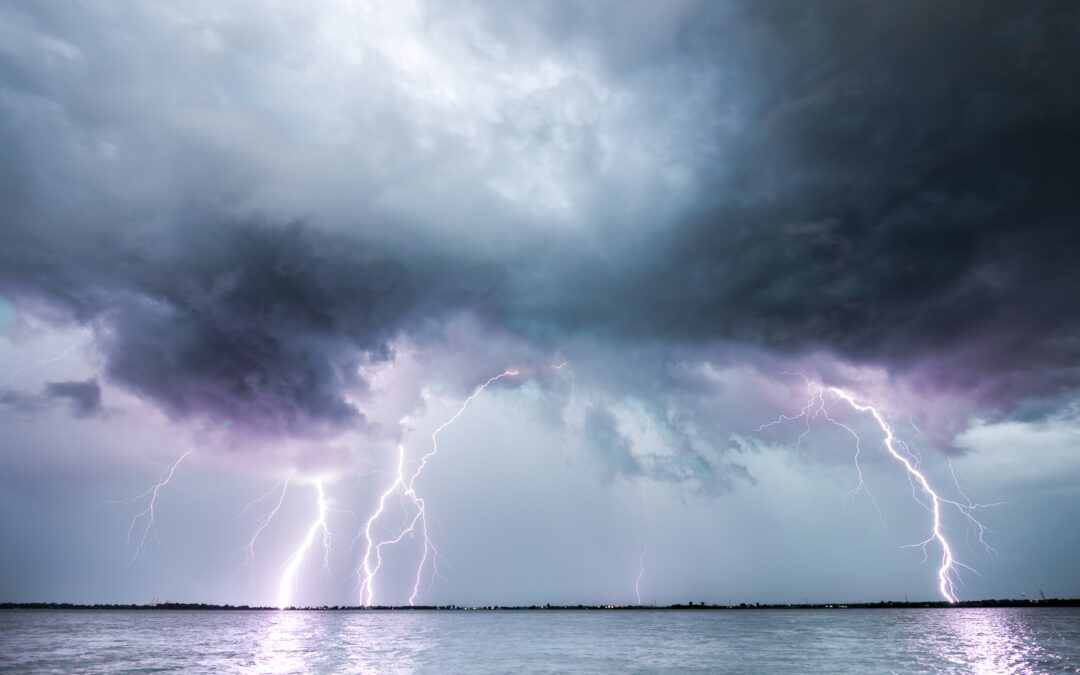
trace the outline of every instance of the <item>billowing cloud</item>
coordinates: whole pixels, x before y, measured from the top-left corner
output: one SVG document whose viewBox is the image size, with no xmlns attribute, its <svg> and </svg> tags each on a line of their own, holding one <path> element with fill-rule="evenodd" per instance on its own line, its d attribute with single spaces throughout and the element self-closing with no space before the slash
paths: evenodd
<svg viewBox="0 0 1080 675">
<path fill-rule="evenodd" d="M 72 414 L 78 418 L 92 417 L 104 413 L 101 390 L 95 378 L 84 381 L 47 382 L 41 392 L 28 392 L 6 388 L 0 389 L 0 412 L 18 415 L 31 415 L 48 409 L 51 404 L 57 402 L 66 403 Z"/>
<path fill-rule="evenodd" d="M 78 417 L 88 417 L 102 412 L 102 399 L 100 387 L 95 379 L 83 381 L 50 382 L 46 385 L 45 394 L 51 398 L 63 400 L 68 402 L 74 414 Z"/>
<path fill-rule="evenodd" d="M 93 327 L 106 378 L 181 420 L 222 427 L 246 438 L 330 439 L 348 431 L 379 435 L 422 402 L 423 380 L 466 390 L 493 373 L 490 352 L 462 347 L 472 358 L 446 356 L 447 344 L 487 340 L 537 374 L 564 356 L 573 362 L 586 408 L 555 411 L 607 449 L 615 473 L 718 480 L 741 470 L 724 459 L 737 418 L 715 411 L 742 403 L 708 372 L 738 373 L 736 362 L 771 373 L 795 363 L 851 381 L 873 372 L 875 380 L 959 412 L 1029 413 L 1075 391 L 1080 359 L 1077 248 L 1075 176 L 1080 168 L 1080 95 L 1075 87 L 1077 7 L 1062 3 L 897 4 L 677 3 L 483 3 L 452 13 L 435 2 L 404 3 L 382 11 L 351 3 L 252 11 L 242 3 L 49 6 L 27 1 L 0 9 L 0 139 L 6 160 L 0 182 L 0 292 L 24 311 Z M 654 420 L 656 438 L 633 441 L 616 413 L 620 404 Z M 411 369 L 394 406 L 373 399 L 376 375 Z M 52 392 L 86 414 L 100 404 L 69 388 Z M 762 378 L 744 377 L 758 400 L 774 395 Z"/>
</svg>

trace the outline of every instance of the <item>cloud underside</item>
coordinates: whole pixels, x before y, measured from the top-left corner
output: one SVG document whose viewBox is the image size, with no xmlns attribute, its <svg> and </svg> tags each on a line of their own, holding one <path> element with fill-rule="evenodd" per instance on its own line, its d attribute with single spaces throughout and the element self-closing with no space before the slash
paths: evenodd
<svg viewBox="0 0 1080 675">
<path fill-rule="evenodd" d="M 0 12 L 6 45 L 0 53 L 0 210 L 0 293 L 20 306 L 94 328 L 108 379 L 151 401 L 177 419 L 210 419 L 263 435 L 323 437 L 371 424 L 361 404 L 365 366 L 394 359 L 394 344 L 442 345 L 447 323 L 468 316 L 483 331 L 550 355 L 571 344 L 615 359 L 653 355 L 629 393 L 644 399 L 673 380 L 646 381 L 675 352 L 706 360 L 751 353 L 782 361 L 812 354 L 909 378 L 924 392 L 966 397 L 976 409 L 1018 410 L 1029 401 L 1058 401 L 1076 390 L 1080 349 L 1078 198 L 1080 10 L 1074 3 L 728 4 L 702 3 L 484 4 L 453 11 L 434 2 L 363 17 L 332 5 L 291 17 L 263 7 L 143 6 L 120 11 L 14 2 Z M 606 408 L 587 412 L 588 432 L 618 450 L 621 474 L 641 470 Z M 87 416 L 101 409 L 95 382 L 51 384 L 48 392 Z"/>
</svg>

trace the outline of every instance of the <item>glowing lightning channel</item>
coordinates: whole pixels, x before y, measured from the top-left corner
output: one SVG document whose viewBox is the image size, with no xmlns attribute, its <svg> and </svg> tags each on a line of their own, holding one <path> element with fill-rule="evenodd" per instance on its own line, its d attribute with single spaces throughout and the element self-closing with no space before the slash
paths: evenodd
<svg viewBox="0 0 1080 675">
<path fill-rule="evenodd" d="M 874 405 L 861 403 L 850 393 L 835 387 L 828 387 L 829 392 L 844 400 L 854 409 L 861 412 L 869 412 L 885 435 L 884 445 L 888 453 L 903 465 L 909 476 L 916 481 L 931 503 L 932 521 L 932 535 L 918 545 L 924 549 L 927 545 L 936 540 L 941 547 L 942 555 L 938 572 L 939 591 L 948 603 L 957 603 L 953 578 L 956 566 L 961 564 L 956 562 L 950 545 L 943 532 L 941 521 L 941 508 L 942 500 L 932 487 L 924 474 L 916 468 L 912 461 L 897 451 L 894 431 Z"/>
<path fill-rule="evenodd" d="M 143 521 L 143 526 L 138 545 L 133 556 L 126 567 L 130 567 L 136 560 L 145 548 L 146 541 L 154 526 L 156 501 L 162 488 L 170 482 L 177 468 L 189 454 L 193 451 L 189 450 L 184 453 L 164 471 L 158 483 L 153 486 L 128 502 L 133 503 L 149 496 L 149 502 L 144 510 L 134 516 L 128 530 L 127 543 L 129 546 L 138 521 Z"/>
<path fill-rule="evenodd" d="M 570 388 L 569 398 L 565 408 L 570 409 L 574 406 L 576 396 L 576 379 L 574 371 L 568 368 Z M 569 361 L 563 361 L 563 362 L 553 365 L 552 370 L 561 371 L 569 365 Z"/>
<path fill-rule="evenodd" d="M 88 337 L 83 337 L 68 347 L 59 355 L 51 358 L 43 359 L 24 365 L 12 371 L 0 384 L 0 386 L 4 386 L 11 382 L 17 375 L 27 370 L 57 362 L 64 359 L 69 356 L 71 352 L 80 347 L 90 338 Z"/>
<path fill-rule="evenodd" d="M 244 556 L 240 564 L 233 574 L 233 579 L 247 565 L 250 573 L 254 578 L 254 561 L 255 555 L 254 548 L 257 540 L 261 533 L 270 523 L 279 511 L 281 507 L 290 482 L 286 479 L 275 485 L 269 492 L 249 503 L 241 512 L 238 517 L 245 513 L 255 505 L 263 501 L 280 490 L 279 498 L 273 509 L 259 519 L 247 545 L 242 548 Z"/>
<path fill-rule="evenodd" d="M 314 483 L 317 494 L 317 515 L 316 519 L 309 528 L 305 537 L 294 553 L 288 559 L 280 581 L 277 606 L 283 609 L 290 606 L 292 594 L 297 582 L 300 567 L 306 553 L 312 547 L 317 531 L 322 530 L 324 551 L 324 568 L 329 570 L 329 559 L 331 547 L 331 538 L 327 523 L 328 502 L 325 493 L 322 481 L 317 479 Z"/>
<path fill-rule="evenodd" d="M 570 365 L 568 360 L 551 366 L 553 370 L 561 372 L 565 367 L 569 375 L 569 397 L 563 411 L 565 426 L 565 416 L 569 414 L 573 409 L 576 399 L 576 377 L 572 368 L 567 368 Z M 564 427 L 561 448 L 562 459 L 565 464 L 567 461 L 567 448 L 570 432 L 569 428 Z"/>
<path fill-rule="evenodd" d="M 636 578 L 634 587 L 637 605 L 641 606 L 641 584 L 645 574 L 645 564 L 652 532 L 652 521 L 646 489 L 643 485 L 642 496 L 648 528 L 641 555 L 639 559 L 639 570 Z"/>
<path fill-rule="evenodd" d="M 913 497 L 931 513 L 932 519 L 931 533 L 924 541 L 908 546 L 922 548 L 925 557 L 927 546 L 936 542 L 942 552 L 937 574 L 939 592 L 948 603 L 958 602 L 956 587 L 957 568 L 963 568 L 978 574 L 976 570 L 956 560 L 942 524 L 942 505 L 952 505 L 977 529 L 980 541 L 988 551 L 993 552 L 982 536 L 989 530 L 973 515 L 976 509 L 991 507 L 999 504 L 975 504 L 960 491 L 966 503 L 950 500 L 941 496 L 934 490 L 925 474 L 919 468 L 918 457 L 911 452 L 907 445 L 896 437 L 894 429 L 874 405 L 862 402 L 852 393 L 837 387 L 825 387 L 811 381 L 800 373 L 782 373 L 803 376 L 810 392 L 810 401 L 795 416 L 781 415 L 774 421 L 759 427 L 758 432 L 784 422 L 803 419 L 806 426 L 796 439 L 797 452 L 811 429 L 811 422 L 820 415 L 832 424 L 843 429 L 855 439 L 856 446 L 855 463 L 858 475 L 858 484 L 849 497 L 863 490 L 874 500 L 866 487 L 858 460 L 861 449 L 860 437 L 854 429 L 830 416 L 827 408 L 824 394 L 828 393 L 844 401 L 856 411 L 870 414 L 884 435 L 883 446 L 890 455 L 903 466 L 913 488 Z M 918 497 L 920 492 L 927 502 Z"/>
<path fill-rule="evenodd" d="M 453 416 L 434 430 L 431 435 L 431 449 L 416 461 L 416 468 L 406 476 L 404 446 L 398 446 L 398 462 L 393 482 L 381 495 L 377 507 L 366 522 L 363 531 L 366 546 L 361 565 L 356 574 L 362 577 L 359 592 L 361 603 L 368 607 L 373 604 L 375 589 L 375 578 L 382 564 L 382 551 L 385 546 L 392 546 L 407 537 L 414 537 L 419 531 L 423 544 L 421 559 L 418 564 L 409 604 L 413 606 L 419 593 L 424 570 L 430 558 L 432 562 L 433 578 L 438 576 L 437 558 L 439 554 L 429 535 L 425 500 L 416 493 L 415 482 L 431 459 L 438 453 L 438 437 L 441 432 L 456 422 L 465 412 L 471 403 L 491 385 L 501 379 L 518 375 L 520 371 L 509 369 L 485 381 L 464 401 Z M 372 528 L 385 511 L 386 501 L 400 488 L 416 510 L 409 522 L 393 536 L 376 542 L 372 535 Z"/>
</svg>

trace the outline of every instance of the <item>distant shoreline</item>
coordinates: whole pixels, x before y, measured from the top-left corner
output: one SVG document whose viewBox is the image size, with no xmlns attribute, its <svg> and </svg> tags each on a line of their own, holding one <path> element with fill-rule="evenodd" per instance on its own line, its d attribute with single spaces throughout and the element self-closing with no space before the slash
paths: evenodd
<svg viewBox="0 0 1080 675">
<path fill-rule="evenodd" d="M 282 608 L 262 606 L 204 604 L 200 603 L 108 604 L 44 603 L 40 602 L 20 603 L 6 602 L 0 603 L 0 610 L 134 610 L 145 611 L 160 610 L 183 611 L 351 611 L 355 612 L 378 611 L 640 611 L 671 611 L 690 610 L 694 611 L 769 610 L 789 610 L 793 609 L 816 610 L 870 609 L 963 608 L 1023 608 L 1080 607 L 1080 598 L 1066 599 L 1051 598 L 1043 600 L 991 599 L 948 603 L 943 601 L 909 602 L 886 601 L 871 603 L 783 604 L 714 604 L 698 603 L 663 605 L 580 605 L 474 606 L 452 605 L 394 606 L 309 606 Z"/>
</svg>

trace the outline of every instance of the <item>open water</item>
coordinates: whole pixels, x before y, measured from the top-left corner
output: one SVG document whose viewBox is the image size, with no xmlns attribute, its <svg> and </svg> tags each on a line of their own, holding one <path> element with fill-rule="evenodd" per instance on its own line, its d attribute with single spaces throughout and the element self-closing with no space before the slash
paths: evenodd
<svg viewBox="0 0 1080 675">
<path fill-rule="evenodd" d="M 653 611 L 376 611 L 98 611 L 0 610 L 0 672 L 36 672 L 335 673 L 403 673 L 422 672 L 489 673 L 577 672 L 598 673 L 671 672 L 782 673 L 1029 673 L 1080 672 L 1080 608 L 988 609 Z"/>
</svg>

